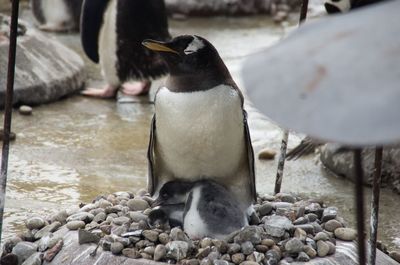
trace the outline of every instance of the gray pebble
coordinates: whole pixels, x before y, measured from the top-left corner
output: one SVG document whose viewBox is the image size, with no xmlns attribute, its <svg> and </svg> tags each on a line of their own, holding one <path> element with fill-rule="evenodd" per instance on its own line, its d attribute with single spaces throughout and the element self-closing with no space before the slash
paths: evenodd
<svg viewBox="0 0 400 265">
<path fill-rule="evenodd" d="M 216 247 L 219 253 L 224 254 L 228 251 L 228 243 L 226 241 L 222 240 L 212 240 L 213 245 Z"/>
<path fill-rule="evenodd" d="M 22 115 L 31 115 L 33 111 L 32 107 L 25 105 L 23 105 L 19 107 L 19 113 Z"/>
<path fill-rule="evenodd" d="M 99 236 L 88 231 L 83 229 L 80 229 L 78 232 L 78 240 L 79 244 L 93 243 L 97 243 L 100 241 L 100 237 Z"/>
<path fill-rule="evenodd" d="M 229 265 L 229 262 L 225 260 L 219 259 L 221 260 L 215 260 L 213 261 L 213 265 Z"/>
<path fill-rule="evenodd" d="M 263 239 L 261 242 L 261 244 L 267 246 L 267 247 L 271 247 L 275 245 L 275 241 L 271 239 Z"/>
<path fill-rule="evenodd" d="M 115 226 L 117 227 L 112 227 L 111 229 L 111 233 L 115 235 L 120 236 L 123 234 L 125 234 L 128 230 L 128 228 L 124 226 Z"/>
<path fill-rule="evenodd" d="M 130 222 L 130 218 L 128 217 L 123 216 L 115 218 L 112 221 L 112 223 L 119 226 Z"/>
<path fill-rule="evenodd" d="M 314 222 L 318 220 L 318 216 L 317 215 L 313 213 L 310 213 L 306 215 L 306 216 L 309 221 L 310 222 Z"/>
<path fill-rule="evenodd" d="M 296 199 L 292 195 L 284 193 L 279 193 L 274 196 L 279 199 L 283 202 L 294 203 L 296 202 Z"/>
<path fill-rule="evenodd" d="M 98 207 L 104 209 L 109 208 L 107 207 L 112 207 L 113 205 L 112 203 L 104 199 L 100 199 L 98 202 Z"/>
<path fill-rule="evenodd" d="M 111 213 L 112 214 L 116 214 L 115 215 L 111 215 L 112 216 L 115 218 L 118 217 L 117 213 L 122 211 L 123 210 L 123 206 L 119 205 L 115 205 L 110 207 L 105 208 L 105 213 L 109 215 L 109 217 Z"/>
<path fill-rule="evenodd" d="M 242 243 L 241 246 L 241 252 L 246 255 L 247 255 L 251 254 L 254 250 L 253 244 L 249 241 Z"/>
<path fill-rule="evenodd" d="M 124 248 L 123 244 L 119 242 L 113 242 L 112 244 L 111 242 L 110 251 L 115 255 L 117 255 L 121 253 Z"/>
<path fill-rule="evenodd" d="M 152 242 L 156 242 L 158 239 L 159 233 L 153 230 L 144 230 L 142 233 L 143 236 L 147 239 Z"/>
<path fill-rule="evenodd" d="M 84 228 L 85 227 L 85 223 L 84 221 L 74 220 L 76 221 L 71 221 L 67 223 L 66 227 L 70 230 L 77 230 L 81 228 Z"/>
<path fill-rule="evenodd" d="M 33 217 L 29 219 L 28 219 L 26 223 L 27 228 L 31 230 L 36 229 L 40 229 L 44 227 L 45 225 L 45 220 L 43 218 L 39 217 Z"/>
<path fill-rule="evenodd" d="M 271 203 L 274 209 L 283 208 L 284 208 L 288 209 L 293 207 L 293 204 L 292 203 L 284 202 L 273 202 Z"/>
<path fill-rule="evenodd" d="M 329 236 L 324 232 L 320 232 L 316 234 L 314 238 L 315 241 L 324 240 L 322 241 L 327 241 L 329 240 Z"/>
<path fill-rule="evenodd" d="M 302 262 L 306 262 L 310 261 L 310 257 L 304 252 L 300 252 L 298 255 L 297 259 L 295 260 Z"/>
<path fill-rule="evenodd" d="M 305 242 L 306 238 L 307 238 L 307 234 L 304 230 L 300 228 L 296 228 L 294 233 L 294 237 L 299 239 L 300 241 Z"/>
<path fill-rule="evenodd" d="M 150 246 L 146 247 L 143 251 L 143 252 L 148 254 L 152 256 L 154 255 L 155 251 L 155 247 L 153 246 Z"/>
<path fill-rule="evenodd" d="M 231 262 L 231 256 L 229 254 L 225 254 L 221 256 L 221 260 L 225 260 L 229 262 Z"/>
<path fill-rule="evenodd" d="M 42 265 L 42 261 L 43 255 L 42 253 L 37 252 L 33 254 L 27 259 L 21 264 L 23 265 Z"/>
<path fill-rule="evenodd" d="M 273 265 L 277 265 L 280 260 L 281 256 L 280 253 L 275 250 L 269 250 L 265 255 L 265 257 L 264 264 Z"/>
<path fill-rule="evenodd" d="M 37 240 L 50 233 L 55 232 L 60 226 L 61 228 L 61 223 L 57 221 L 54 222 L 44 227 L 40 230 L 35 233 L 34 236 L 36 240 Z"/>
<path fill-rule="evenodd" d="M 171 240 L 176 241 L 182 241 L 189 242 L 190 240 L 186 234 L 182 231 L 182 229 L 181 229 L 177 227 L 171 229 L 170 236 Z"/>
<path fill-rule="evenodd" d="M 271 203 L 267 202 L 263 204 L 258 208 L 258 211 L 260 215 L 260 216 L 264 216 L 270 214 L 273 209 L 273 207 Z"/>
<path fill-rule="evenodd" d="M 138 222 L 142 220 L 146 221 L 148 217 L 144 214 L 140 212 L 136 211 L 131 211 L 130 213 L 129 211 L 129 216 L 132 220 L 134 222 Z"/>
<path fill-rule="evenodd" d="M 201 248 L 199 249 L 197 254 L 196 257 L 197 258 L 200 260 L 207 257 L 211 252 L 211 248 L 212 247 L 208 246 L 204 248 Z"/>
<path fill-rule="evenodd" d="M 19 237 L 24 241 L 32 242 L 36 241 L 34 235 L 31 230 L 27 230 L 25 231 L 21 232 L 23 233 L 18 234 L 18 238 Z"/>
<path fill-rule="evenodd" d="M 66 221 L 68 222 L 75 221 L 84 221 L 86 223 L 90 223 L 93 219 L 94 218 L 93 214 L 91 214 L 87 212 L 79 212 L 77 213 L 72 215 L 68 217 Z"/>
<path fill-rule="evenodd" d="M 235 253 L 237 254 L 233 254 L 231 257 L 231 259 L 234 264 L 238 264 L 242 263 L 245 259 L 245 258 L 244 254 L 240 253 Z"/>
<path fill-rule="evenodd" d="M 337 228 L 334 232 L 335 236 L 340 239 L 346 241 L 351 241 L 356 239 L 357 235 L 357 234 L 356 230 L 349 228 Z"/>
<path fill-rule="evenodd" d="M 269 249 L 267 246 L 263 245 L 256 245 L 255 247 L 256 251 L 263 253 L 266 253 Z"/>
<path fill-rule="evenodd" d="M 275 216 L 267 216 L 269 217 L 265 220 L 264 227 L 265 229 L 267 234 L 273 237 L 281 237 L 285 235 L 286 230 L 289 230 L 293 228 L 293 224 L 292 223 L 287 217 L 274 215 Z"/>
<path fill-rule="evenodd" d="M 321 240 L 317 242 L 317 253 L 319 257 L 325 257 L 329 252 L 329 245 L 325 242 Z"/>
<path fill-rule="evenodd" d="M 324 223 L 328 221 L 336 218 L 338 212 L 338 208 L 336 207 L 328 207 L 323 210 L 322 219 L 321 221 Z"/>
<path fill-rule="evenodd" d="M 310 257 L 312 258 L 316 257 L 317 253 L 315 249 L 309 245 L 307 245 L 303 247 L 303 251 Z"/>
<path fill-rule="evenodd" d="M 36 244 L 29 242 L 20 242 L 15 245 L 16 246 L 12 249 L 12 253 L 17 256 L 18 256 L 19 264 L 20 264 L 29 258 L 32 254 L 36 253 L 37 249 L 38 248 Z"/>
<path fill-rule="evenodd" d="M 330 232 L 334 232 L 337 228 L 340 228 L 344 226 L 338 221 L 334 219 L 333 219 L 331 220 L 330 220 L 324 224 L 325 231 L 326 230 Z"/>
<path fill-rule="evenodd" d="M 292 254 L 301 252 L 303 249 L 304 244 L 297 238 L 293 238 L 289 240 L 288 240 L 285 245 L 285 249 L 288 253 Z"/>
<path fill-rule="evenodd" d="M 313 239 L 309 238 L 306 238 L 306 245 L 308 245 L 315 249 L 317 249 L 317 247 L 316 243 Z"/>
<path fill-rule="evenodd" d="M 116 237 L 114 242 L 119 242 L 123 244 L 125 248 L 126 247 L 130 244 L 130 239 L 128 238 Z"/>
<path fill-rule="evenodd" d="M 307 224 L 309 220 L 305 217 L 300 217 L 296 219 L 293 223 L 295 225 Z"/>
<path fill-rule="evenodd" d="M 227 249 L 228 254 L 230 254 L 231 255 L 239 252 L 241 247 L 240 246 L 240 245 L 236 243 L 233 243 L 228 245 L 228 251 Z"/>
<path fill-rule="evenodd" d="M 136 199 L 131 199 L 127 202 L 127 206 L 133 211 L 142 211 L 150 207 L 147 201 L 146 201 L 142 199 L 134 198 Z"/>
<path fill-rule="evenodd" d="M 132 248 L 126 248 L 122 250 L 122 254 L 127 257 L 130 258 L 134 259 L 141 258 L 141 255 L 136 249 Z"/>
<path fill-rule="evenodd" d="M 207 256 L 207 260 L 208 258 L 211 262 L 212 261 L 219 259 L 221 256 L 219 252 L 217 251 L 213 251 Z"/>
<path fill-rule="evenodd" d="M 200 244 L 201 248 L 211 247 L 213 245 L 212 240 L 211 238 L 206 237 L 200 240 Z"/>
<path fill-rule="evenodd" d="M 166 256 L 167 251 L 165 246 L 161 244 L 157 245 L 154 251 L 154 260 L 157 261 L 163 260 Z"/>
<path fill-rule="evenodd" d="M 166 244 L 167 251 L 167 256 L 168 258 L 172 258 L 178 261 L 179 261 L 187 257 L 189 249 L 189 245 L 187 242 L 183 241 L 172 241 Z"/>
<path fill-rule="evenodd" d="M 312 225 L 314 229 L 314 233 L 318 233 L 323 231 L 323 229 L 317 222 L 314 222 L 310 224 Z"/>
<path fill-rule="evenodd" d="M 314 226 L 310 224 L 303 224 L 301 225 L 295 225 L 294 228 L 299 228 L 303 230 L 308 234 L 312 234 L 312 236 L 315 232 Z"/>
<path fill-rule="evenodd" d="M 238 235 L 234 237 L 234 242 L 240 244 L 244 242 L 249 241 L 253 244 L 259 244 L 261 241 L 261 233 L 263 233 L 263 229 L 261 227 L 255 226 L 248 226 L 240 230 L 240 231 Z"/>
<path fill-rule="evenodd" d="M 252 261 L 245 261 L 241 263 L 239 264 L 241 265 L 259 265 L 259 263 Z"/>
<path fill-rule="evenodd" d="M 166 233 L 160 233 L 158 237 L 159 240 L 161 244 L 162 244 L 166 245 L 170 240 L 170 238 L 168 234 Z"/>
<path fill-rule="evenodd" d="M 106 216 L 105 212 L 100 212 L 96 215 L 95 216 L 93 220 L 93 222 L 100 223 L 106 220 L 107 214 Z"/>
</svg>

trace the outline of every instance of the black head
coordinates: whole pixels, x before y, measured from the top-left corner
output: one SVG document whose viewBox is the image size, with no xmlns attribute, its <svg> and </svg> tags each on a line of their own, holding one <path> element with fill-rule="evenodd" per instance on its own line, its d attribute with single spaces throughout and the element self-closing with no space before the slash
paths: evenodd
<svg viewBox="0 0 400 265">
<path fill-rule="evenodd" d="M 185 203 L 187 198 L 188 194 L 193 186 L 193 183 L 182 181 L 171 181 L 163 185 L 163 186 L 160 190 L 158 198 L 152 203 L 153 207 L 161 205 L 169 205 L 180 204 Z"/>
<path fill-rule="evenodd" d="M 195 74 L 204 71 L 212 70 L 219 67 L 221 63 L 223 63 L 217 51 L 211 43 L 202 37 L 194 35 L 181 35 L 167 42 L 161 42 L 153 40 L 145 40 L 141 43 L 149 49 L 158 52 L 164 59 L 168 65 L 171 75 L 188 74 Z"/>
</svg>

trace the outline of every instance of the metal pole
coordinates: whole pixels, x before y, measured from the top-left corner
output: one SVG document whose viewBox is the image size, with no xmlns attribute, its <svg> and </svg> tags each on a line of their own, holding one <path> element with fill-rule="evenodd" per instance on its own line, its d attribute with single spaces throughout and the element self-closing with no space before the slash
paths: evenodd
<svg viewBox="0 0 400 265">
<path fill-rule="evenodd" d="M 277 172 L 275 185 L 274 192 L 275 194 L 280 193 L 283 176 L 284 167 L 286 156 L 287 144 L 289 135 L 289 131 L 288 130 L 284 130 L 282 140 L 280 154 L 278 162 L 278 167 Z"/>
<path fill-rule="evenodd" d="M 0 221 L 0 243 L 2 234 L 3 220 L 4 214 L 5 198 L 7 179 L 8 162 L 9 152 L 10 135 L 11 127 L 12 106 L 13 100 L 14 78 L 15 71 L 16 45 L 18 21 L 19 4 L 19 0 L 12 0 L 12 8 L 10 28 L 9 54 L 8 61 L 7 87 L 6 94 L 5 102 L 4 125 L 3 147 L 2 149 L 1 172 L 0 177 Z"/>
<path fill-rule="evenodd" d="M 376 251 L 378 226 L 379 204 L 380 194 L 381 176 L 383 149 L 382 147 L 377 147 L 375 151 L 375 169 L 373 183 L 373 190 L 371 206 L 370 229 L 370 238 L 369 243 L 370 241 L 369 264 L 371 265 L 375 265 L 376 259 Z"/>
<path fill-rule="evenodd" d="M 284 166 L 286 157 L 287 148 L 287 144 L 289 135 L 289 131 L 285 130 L 283 134 L 283 135 L 278 163 L 278 167 L 277 172 L 275 185 L 274 192 L 275 194 L 279 193 L 281 189 L 281 185 L 283 177 Z M 307 16 L 308 6 L 308 0 L 303 0 L 302 3 L 299 20 L 299 26 L 304 22 Z"/>
<path fill-rule="evenodd" d="M 361 149 L 354 149 L 354 157 L 355 177 L 356 205 L 357 217 L 356 221 L 357 223 L 358 243 L 358 247 L 359 265 L 366 265 L 365 242 L 365 237 L 364 230 L 365 232 L 364 223 L 364 208 L 363 185 L 363 173 L 362 164 Z"/>
</svg>

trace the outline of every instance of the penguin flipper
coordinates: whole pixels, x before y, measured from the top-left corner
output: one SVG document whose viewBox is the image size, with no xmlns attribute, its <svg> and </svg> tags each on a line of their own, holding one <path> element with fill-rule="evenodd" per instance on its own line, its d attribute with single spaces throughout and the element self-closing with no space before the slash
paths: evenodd
<svg viewBox="0 0 400 265">
<path fill-rule="evenodd" d="M 152 195 L 154 194 L 157 181 L 155 178 L 154 167 L 154 144 L 155 140 L 156 122 L 156 115 L 154 114 L 151 122 L 150 135 L 150 136 L 147 155 L 148 161 L 148 179 L 147 186 L 148 192 Z"/>
<path fill-rule="evenodd" d="M 85 0 L 82 7 L 81 22 L 81 30 L 80 30 L 82 46 L 86 54 L 93 62 L 98 63 L 99 61 L 99 46 L 98 44 L 101 27 L 103 23 L 103 16 L 109 2 L 109 0 Z"/>
<path fill-rule="evenodd" d="M 247 150 L 248 163 L 249 171 L 249 176 L 248 178 L 249 182 L 249 186 L 251 190 L 251 196 L 255 202 L 257 199 L 256 188 L 255 171 L 254 167 L 255 167 L 254 157 L 254 153 L 251 140 L 249 126 L 248 128 L 247 115 L 248 117 L 247 113 L 243 108 L 243 120 L 244 126 L 245 142 Z"/>
</svg>

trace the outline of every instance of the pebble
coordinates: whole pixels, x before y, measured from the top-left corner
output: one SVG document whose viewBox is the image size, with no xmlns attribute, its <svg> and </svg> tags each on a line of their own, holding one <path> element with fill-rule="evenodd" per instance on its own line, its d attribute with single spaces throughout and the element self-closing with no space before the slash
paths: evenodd
<svg viewBox="0 0 400 265">
<path fill-rule="evenodd" d="M 296 228 L 294 233 L 294 237 L 299 239 L 300 241 L 305 242 L 306 238 L 307 238 L 307 234 L 304 230 L 300 228 Z"/>
<path fill-rule="evenodd" d="M 290 254 L 298 253 L 302 251 L 303 249 L 304 244 L 297 238 L 293 238 L 289 240 L 288 240 L 285 245 L 285 250 Z"/>
<path fill-rule="evenodd" d="M 295 260 L 302 262 L 306 262 L 310 261 L 310 257 L 304 252 L 300 252 L 298 255 L 297 259 Z"/>
<path fill-rule="evenodd" d="M 221 260 L 223 259 L 219 260 L 215 260 L 213 261 L 213 265 L 229 265 L 229 262 L 225 260 Z"/>
<path fill-rule="evenodd" d="M 144 199 L 140 199 L 134 198 L 136 199 L 131 199 L 127 202 L 127 206 L 128 206 L 130 210 L 135 211 L 142 211 L 150 207 L 147 201 L 143 200 Z"/>
<path fill-rule="evenodd" d="M 40 230 L 35 233 L 34 236 L 36 240 L 37 240 L 50 233 L 55 232 L 60 226 L 61 228 L 61 223 L 57 221 L 54 222 L 44 227 Z"/>
<path fill-rule="evenodd" d="M 303 250 L 308 256 L 312 258 L 316 257 L 317 253 L 315 249 L 312 247 L 308 245 L 307 245 L 303 247 Z"/>
<path fill-rule="evenodd" d="M 36 229 L 40 229 L 44 227 L 45 225 L 45 220 L 43 218 L 39 217 L 33 217 L 29 219 L 28 219 L 26 223 L 26 227 L 30 230 Z"/>
<path fill-rule="evenodd" d="M 183 241 L 187 242 L 190 241 L 190 240 L 186 234 L 182 231 L 182 229 L 176 227 L 172 229 L 171 228 L 170 236 L 171 240 L 176 241 Z"/>
<path fill-rule="evenodd" d="M 174 259 L 178 261 L 182 260 L 182 259 L 186 258 L 189 250 L 189 245 L 187 242 L 183 241 L 170 241 L 172 242 L 168 242 L 166 246 L 167 250 L 167 254 L 166 257 Z"/>
<path fill-rule="evenodd" d="M 18 256 L 19 264 L 23 263 L 26 260 L 33 254 L 37 252 L 38 247 L 36 244 L 29 242 L 18 242 L 12 250 L 12 254 Z"/>
<path fill-rule="evenodd" d="M 81 228 L 84 228 L 85 227 L 85 223 L 86 222 L 77 220 L 75 221 L 71 221 L 67 223 L 66 227 L 70 230 L 77 230 Z"/>
<path fill-rule="evenodd" d="M 105 212 L 100 212 L 96 215 L 95 216 L 93 220 L 93 222 L 100 223 L 104 221 L 105 221 L 107 216 Z"/>
<path fill-rule="evenodd" d="M 238 235 L 234 237 L 234 242 L 240 244 L 244 242 L 249 241 L 253 244 L 257 244 L 261 243 L 261 234 L 263 233 L 263 229 L 261 227 L 255 226 L 248 226 L 240 230 L 240 231 Z"/>
<path fill-rule="evenodd" d="M 32 242 L 36 241 L 34 235 L 31 230 L 27 230 L 23 232 L 19 234 L 18 233 L 18 237 L 19 237 L 24 241 Z"/>
<path fill-rule="evenodd" d="M 261 242 L 261 244 L 267 246 L 267 247 L 271 247 L 275 245 L 275 241 L 271 239 L 263 239 Z"/>
<path fill-rule="evenodd" d="M 253 244 L 249 241 L 246 241 L 241 244 L 241 252 L 246 255 L 250 255 L 254 250 Z"/>
<path fill-rule="evenodd" d="M 129 216 L 133 222 L 138 222 L 144 220 L 142 221 L 146 221 L 148 217 L 144 214 L 140 212 L 136 211 L 131 211 L 130 213 L 129 211 Z"/>
<path fill-rule="evenodd" d="M 232 260 L 231 261 L 231 256 L 229 254 L 225 254 L 221 256 L 221 260 L 225 260 L 231 262 Z"/>
<path fill-rule="evenodd" d="M 228 245 L 226 241 L 222 240 L 212 240 L 213 245 L 216 247 L 219 252 L 219 253 L 223 254 L 227 253 L 228 247 Z M 261 242 L 261 239 L 260 240 Z"/>
<path fill-rule="evenodd" d="M 110 250 L 113 254 L 117 255 L 121 253 L 124 248 L 124 245 L 122 243 L 118 242 L 113 242 L 112 244 L 111 242 Z"/>
<path fill-rule="evenodd" d="M 160 233 L 158 237 L 158 239 L 162 245 L 163 244 L 166 245 L 170 240 L 170 236 L 166 233 Z"/>
<path fill-rule="evenodd" d="M 276 154 L 277 154 L 275 150 L 267 148 L 266 148 L 264 149 L 263 149 L 259 152 L 258 157 L 261 160 L 273 160 L 275 158 Z"/>
<path fill-rule="evenodd" d="M 269 249 L 267 246 L 263 245 L 256 245 L 255 248 L 258 252 L 264 253 L 268 251 Z"/>
<path fill-rule="evenodd" d="M 38 252 L 37 252 L 33 254 L 30 257 L 22 263 L 22 265 L 42 265 L 42 260 L 43 254 Z"/>
<path fill-rule="evenodd" d="M 51 248 L 62 238 L 57 237 L 53 237 L 55 236 L 51 233 L 41 238 L 37 244 L 38 246 L 38 250 L 42 252 L 43 252 L 49 248 Z"/>
<path fill-rule="evenodd" d="M 146 230 L 142 232 L 142 235 L 147 239 L 152 242 L 156 242 L 158 239 L 159 233 L 153 230 Z"/>
<path fill-rule="evenodd" d="M 324 229 L 330 232 L 334 232 L 337 228 L 342 228 L 343 226 L 340 222 L 334 219 L 333 219 L 331 220 L 330 220 L 324 224 Z"/>
<path fill-rule="evenodd" d="M 284 193 L 277 193 L 275 196 L 275 197 L 283 202 L 291 203 L 295 203 L 296 201 L 295 197 L 290 194 Z"/>
<path fill-rule="evenodd" d="M 204 238 L 200 240 L 200 244 L 201 248 L 211 247 L 213 245 L 212 240 L 211 238 L 207 237 Z"/>
<path fill-rule="evenodd" d="M 393 251 L 389 253 L 389 256 L 396 261 L 400 263 L 400 251 Z"/>
<path fill-rule="evenodd" d="M 157 245 L 154 251 L 154 260 L 157 261 L 163 260 L 166 256 L 167 251 L 165 246 L 161 244 Z"/>
<path fill-rule="evenodd" d="M 329 251 L 329 245 L 325 242 L 321 240 L 317 242 L 317 253 L 319 257 L 326 257 L 324 256 L 328 255 Z"/>
<path fill-rule="evenodd" d="M 236 243 L 231 243 L 233 244 L 229 244 L 228 247 L 227 253 L 231 255 L 239 252 L 241 247 L 240 246 L 240 245 Z"/>
<path fill-rule="evenodd" d="M 78 232 L 78 240 L 79 244 L 96 243 L 97 243 L 100 241 L 100 237 L 97 235 L 86 230 L 82 229 L 81 228 Z"/>
<path fill-rule="evenodd" d="M 245 261 L 239 264 L 242 265 L 258 265 L 260 264 L 254 261 Z"/>
<path fill-rule="evenodd" d="M 264 228 L 265 228 L 267 234 L 273 237 L 281 237 L 285 235 L 286 230 L 289 230 L 294 227 L 292 223 L 287 217 L 283 216 L 279 216 L 275 215 L 268 218 L 267 218 L 264 224 Z"/>
<path fill-rule="evenodd" d="M 132 248 L 126 248 L 122 250 L 122 255 L 123 255 L 129 258 L 136 259 L 141 257 L 141 255 L 136 249 Z"/>
<path fill-rule="evenodd" d="M 310 223 L 311 222 L 315 222 L 318 218 L 318 216 L 317 215 L 313 213 L 310 213 L 306 215 L 306 216 Z"/>
<path fill-rule="evenodd" d="M 328 255 L 334 254 L 336 252 L 336 248 L 335 246 L 332 242 L 328 241 L 324 242 L 329 246 L 329 250 Z"/>
<path fill-rule="evenodd" d="M 242 263 L 245 259 L 245 255 L 241 253 L 235 253 L 237 254 L 233 254 L 231 257 L 231 259 L 234 264 L 238 264 Z"/>
<path fill-rule="evenodd" d="M 125 224 L 125 223 L 129 223 L 131 221 L 129 217 L 122 216 L 120 217 L 114 218 L 112 221 L 112 223 L 119 226 Z"/>
<path fill-rule="evenodd" d="M 68 222 L 75 221 L 82 221 L 86 223 L 90 223 L 94 218 L 93 214 L 91 214 L 87 212 L 79 212 L 77 213 L 72 215 L 68 217 L 66 221 Z"/>
<path fill-rule="evenodd" d="M 356 239 L 357 235 L 357 234 L 356 230 L 349 228 L 337 228 L 334 232 L 335 236 L 340 239 L 346 241 L 351 241 Z"/>
<path fill-rule="evenodd" d="M 267 203 L 262 204 L 258 209 L 259 214 L 262 216 L 263 216 L 267 215 L 271 213 L 273 209 L 273 207 L 271 203 L 267 202 Z"/>
<path fill-rule="evenodd" d="M 211 248 L 212 247 L 208 246 L 207 247 L 199 249 L 197 254 L 196 257 L 197 258 L 200 260 L 208 256 L 211 252 Z"/>
<path fill-rule="evenodd" d="M 307 224 L 309 221 L 306 217 L 300 217 L 296 219 L 293 223 L 295 225 Z"/>
<path fill-rule="evenodd" d="M 322 219 L 321 221 L 324 223 L 328 221 L 336 218 L 338 212 L 338 208 L 336 207 L 328 207 L 323 210 Z"/>
<path fill-rule="evenodd" d="M 315 241 L 324 240 L 322 241 L 327 241 L 329 240 L 329 236 L 324 232 L 320 232 L 316 234 L 314 238 Z"/>
<path fill-rule="evenodd" d="M 31 115 L 33 111 L 32 107 L 25 105 L 23 105 L 19 107 L 19 113 L 22 115 Z"/>
</svg>

